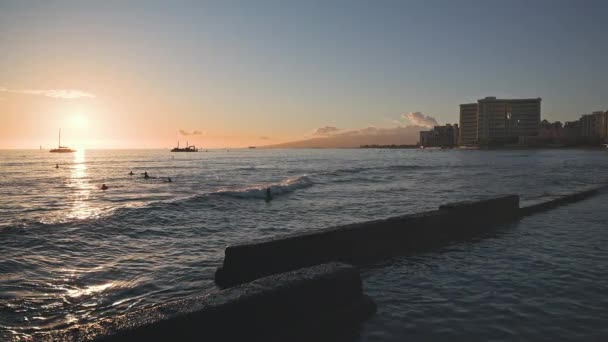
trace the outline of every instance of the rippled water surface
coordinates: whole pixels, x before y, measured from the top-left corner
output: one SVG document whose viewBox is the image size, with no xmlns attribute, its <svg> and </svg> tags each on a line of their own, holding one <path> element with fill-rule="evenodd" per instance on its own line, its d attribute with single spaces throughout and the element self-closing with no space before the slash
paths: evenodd
<svg viewBox="0 0 608 342">
<path fill-rule="evenodd" d="M 419 150 L 351 150 L 238 150 L 175 154 L 167 151 L 81 151 L 74 154 L 52 154 L 45 151 L 0 151 L 0 340 L 78 324 L 214 289 L 213 270 L 221 263 L 224 245 L 247 239 L 432 209 L 449 201 L 479 198 L 494 194 L 517 193 L 528 203 L 604 183 L 607 179 L 608 151 L 574 150 L 495 151 Z M 397 340 L 404 336 L 443 339 L 483 336 L 511 339 L 522 331 L 532 338 L 542 337 L 540 325 L 564 326 L 567 316 L 572 328 L 562 327 L 568 337 L 606 336 L 605 299 L 600 298 L 606 291 L 607 234 L 602 228 L 608 216 L 607 197 L 601 197 L 529 218 L 474 241 L 455 243 L 440 251 L 396 259 L 363 272 L 367 289 L 379 305 L 379 313 L 364 327 L 362 339 Z M 267 204 L 265 200 L 265 188 L 271 187 L 274 199 Z M 103 182 L 110 187 L 106 192 L 98 189 Z M 154 178 L 143 179 L 144 170 Z"/>
<path fill-rule="evenodd" d="M 608 229 L 608 192 L 597 197 L 547 212 L 527 217 L 518 222 L 501 226 L 475 239 L 456 242 L 435 251 L 414 256 L 397 258 L 364 271 L 366 289 L 378 305 L 378 313 L 366 324 L 363 335 L 365 341 L 398 341 L 406 338 L 413 341 L 486 341 L 491 340 L 528 341 L 608 341 Z"/>
</svg>

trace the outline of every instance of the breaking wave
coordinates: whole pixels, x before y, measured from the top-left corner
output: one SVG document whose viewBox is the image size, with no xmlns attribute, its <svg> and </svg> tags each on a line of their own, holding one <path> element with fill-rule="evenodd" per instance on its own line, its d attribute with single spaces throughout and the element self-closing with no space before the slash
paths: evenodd
<svg viewBox="0 0 608 342">
<path fill-rule="evenodd" d="M 314 184 L 308 176 L 304 175 L 287 179 L 279 183 L 263 184 L 244 188 L 235 190 L 219 190 L 212 194 L 217 195 L 239 198 L 249 198 L 262 199 L 266 198 L 266 189 L 270 187 L 272 196 L 284 195 L 295 191 L 295 190 L 309 187 Z"/>
</svg>

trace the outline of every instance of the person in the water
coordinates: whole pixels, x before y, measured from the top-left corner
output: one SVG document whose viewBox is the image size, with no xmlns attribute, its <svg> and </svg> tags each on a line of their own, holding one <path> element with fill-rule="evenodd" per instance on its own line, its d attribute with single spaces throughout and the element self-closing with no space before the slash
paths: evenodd
<svg viewBox="0 0 608 342">
<path fill-rule="evenodd" d="M 55 168 L 59 168 L 58 162 L 55 167 Z"/>
<path fill-rule="evenodd" d="M 146 170 L 144 173 L 144 178 L 146 179 L 150 178 Z"/>
<path fill-rule="evenodd" d="M 110 188 L 105 184 L 101 184 L 103 185 L 100 187 L 100 189 L 105 191 L 106 190 Z"/>
<path fill-rule="evenodd" d="M 271 189 L 269 186 L 266 190 L 266 196 L 265 201 L 268 202 L 272 200 L 273 198 L 271 193 Z"/>
<path fill-rule="evenodd" d="M 172 181 L 171 177 L 168 177 L 167 180 L 167 182 L 171 183 Z"/>
<path fill-rule="evenodd" d="M 129 173 L 130 177 L 131 176 L 134 174 L 131 170 Z"/>
</svg>

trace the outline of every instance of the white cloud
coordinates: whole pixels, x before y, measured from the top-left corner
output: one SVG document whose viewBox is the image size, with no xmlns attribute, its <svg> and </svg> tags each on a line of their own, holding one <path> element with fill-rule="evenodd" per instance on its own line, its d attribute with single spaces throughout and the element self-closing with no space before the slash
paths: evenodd
<svg viewBox="0 0 608 342">
<path fill-rule="evenodd" d="M 4 87 L 0 87 L 0 92 L 14 93 L 19 94 L 40 95 L 53 98 L 66 99 L 91 98 L 97 97 L 93 94 L 79 90 L 69 89 L 61 89 L 39 90 L 21 90 L 9 89 Z"/>
<path fill-rule="evenodd" d="M 439 124 L 436 119 L 430 116 L 426 116 L 420 112 L 410 112 L 406 114 L 402 114 L 403 118 L 407 119 L 412 125 L 417 126 L 428 128 L 431 128 L 435 126 L 438 126 Z"/>
</svg>

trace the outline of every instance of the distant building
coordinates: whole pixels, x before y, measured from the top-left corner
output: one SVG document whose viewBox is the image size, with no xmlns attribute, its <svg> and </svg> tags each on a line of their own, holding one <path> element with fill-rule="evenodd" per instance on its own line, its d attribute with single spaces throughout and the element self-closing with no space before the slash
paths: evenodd
<svg viewBox="0 0 608 342">
<path fill-rule="evenodd" d="M 460 105 L 460 144 L 464 145 L 481 144 L 509 143 L 516 142 L 521 137 L 537 136 L 540 130 L 541 104 L 541 98 L 517 99 L 498 99 L 495 97 L 487 97 L 477 101 L 477 103 L 464 104 Z"/>
<path fill-rule="evenodd" d="M 420 131 L 420 138 L 419 143 L 421 147 L 429 147 L 433 144 L 435 143 L 434 137 L 434 133 L 431 129 L 431 131 Z"/>
<path fill-rule="evenodd" d="M 539 142 L 542 144 L 556 144 L 570 146 L 579 146 L 583 145 L 592 146 L 608 142 L 608 111 L 597 111 L 590 114 L 583 114 L 579 120 L 566 122 L 562 126 L 560 122 L 549 123 L 547 120 L 542 120 L 539 135 Z"/>
<path fill-rule="evenodd" d="M 606 141 L 608 137 L 608 112 L 597 111 L 591 114 L 587 114 L 583 115 L 580 119 L 580 133 L 583 138 L 591 140 L 597 140 Z"/>
<path fill-rule="evenodd" d="M 509 142 L 519 137 L 534 136 L 538 135 L 540 127 L 540 104 L 541 98 L 529 99 L 497 99 L 494 97 L 488 97 L 478 101 L 478 143 Z"/>
<path fill-rule="evenodd" d="M 568 134 L 575 135 L 580 135 L 581 128 L 580 125 L 580 121 L 578 120 L 576 121 L 569 121 L 565 122 L 563 127 L 565 131 L 566 130 L 571 132 Z"/>
<path fill-rule="evenodd" d="M 570 121 L 564 123 L 562 131 L 562 140 L 566 145 L 570 145 L 574 146 L 582 144 L 582 140 L 580 120 Z"/>
<path fill-rule="evenodd" d="M 556 142 L 562 140 L 564 135 L 564 131 L 562 123 L 558 121 L 552 123 L 546 120 L 541 120 L 540 128 L 538 136 L 541 141 L 547 141 Z"/>
<path fill-rule="evenodd" d="M 459 140 L 459 129 L 458 124 L 450 125 L 452 124 L 448 124 L 444 126 L 436 126 L 429 131 L 420 131 L 420 145 L 423 147 L 452 147 L 457 145 Z"/>
<path fill-rule="evenodd" d="M 459 134 L 460 138 L 458 144 L 461 145 L 473 145 L 477 143 L 477 103 L 471 103 L 467 104 L 460 104 L 460 130 Z"/>
</svg>

